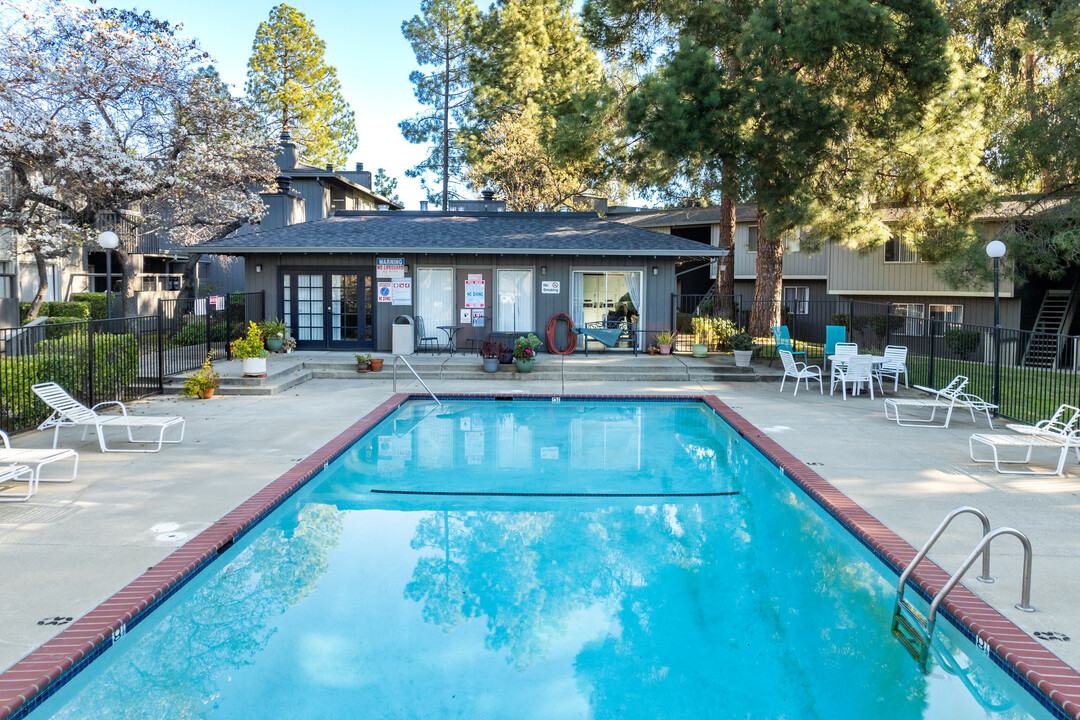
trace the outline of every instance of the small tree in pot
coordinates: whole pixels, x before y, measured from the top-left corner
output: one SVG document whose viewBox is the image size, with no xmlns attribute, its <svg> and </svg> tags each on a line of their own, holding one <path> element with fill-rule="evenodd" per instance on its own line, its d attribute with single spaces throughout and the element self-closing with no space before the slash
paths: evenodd
<svg viewBox="0 0 1080 720">
<path fill-rule="evenodd" d="M 483 360 L 483 370 L 490 373 L 497 372 L 500 359 L 508 350 L 506 345 L 489 338 L 483 341 L 480 348 L 480 354 Z"/>
<path fill-rule="evenodd" d="M 751 336 L 746 333 L 737 333 L 729 337 L 728 342 L 732 349 L 736 366 L 741 367 L 748 367 L 753 353 L 756 347 Z"/>
</svg>

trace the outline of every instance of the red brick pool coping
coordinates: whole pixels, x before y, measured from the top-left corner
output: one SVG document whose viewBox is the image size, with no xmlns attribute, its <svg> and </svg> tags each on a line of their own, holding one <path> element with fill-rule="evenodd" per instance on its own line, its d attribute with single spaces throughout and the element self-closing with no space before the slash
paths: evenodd
<svg viewBox="0 0 1080 720">
<path fill-rule="evenodd" d="M 86 615 L 79 619 L 0 675 L 0 720 L 39 704 L 49 686 L 74 667 L 89 660 L 123 636 L 126 625 L 179 586 L 293 492 L 408 399 L 425 395 L 395 394 L 348 429 L 255 494 Z M 959 585 L 947 597 L 942 607 L 966 626 L 984 648 L 988 648 L 1075 720 L 1080 720 L 1080 674 L 963 586 Z M 724 403 L 713 396 L 626 395 L 633 400 L 699 400 L 711 408 L 843 524 L 896 567 L 905 567 L 917 550 Z M 931 594 L 941 588 L 950 576 L 927 559 L 911 574 L 914 581 Z M 610 400 L 611 395 L 560 395 L 561 399 Z M 442 398 L 492 398 L 493 394 L 443 394 Z M 557 396 L 497 393 L 493 396 L 531 399 Z"/>
</svg>

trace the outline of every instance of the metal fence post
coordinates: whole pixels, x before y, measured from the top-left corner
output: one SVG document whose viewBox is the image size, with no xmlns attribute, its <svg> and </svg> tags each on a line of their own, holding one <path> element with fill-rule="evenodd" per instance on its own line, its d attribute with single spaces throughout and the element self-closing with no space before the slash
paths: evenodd
<svg viewBox="0 0 1080 720">
<path fill-rule="evenodd" d="M 89 404 L 92 406 L 97 404 L 96 391 L 94 382 L 95 368 L 94 321 L 91 319 L 86 322 L 87 331 L 88 353 L 88 373 L 87 386 L 89 390 Z"/>
<path fill-rule="evenodd" d="M 930 387 L 937 387 L 934 378 L 935 352 L 934 331 L 934 321 L 932 318 L 928 324 L 929 331 L 928 348 L 929 361 L 928 364 L 928 372 L 927 385 Z"/>
<path fill-rule="evenodd" d="M 159 301 L 159 312 L 157 316 L 157 329 L 158 361 L 158 382 L 159 392 L 164 393 L 164 378 L 165 352 L 164 321 L 161 304 Z"/>
<path fill-rule="evenodd" d="M 670 332 L 674 333 L 677 332 L 678 301 L 678 295 L 672 292 L 671 297 L 671 319 Z"/>
<path fill-rule="evenodd" d="M 892 302 L 887 302 L 886 305 L 885 322 L 886 346 L 891 345 L 891 328 L 892 306 Z"/>
<path fill-rule="evenodd" d="M 232 294 L 227 292 L 225 295 L 225 313 L 226 317 L 225 324 L 225 355 L 227 360 L 231 360 L 231 340 L 232 336 L 231 325 L 232 308 L 231 310 Z"/>
</svg>

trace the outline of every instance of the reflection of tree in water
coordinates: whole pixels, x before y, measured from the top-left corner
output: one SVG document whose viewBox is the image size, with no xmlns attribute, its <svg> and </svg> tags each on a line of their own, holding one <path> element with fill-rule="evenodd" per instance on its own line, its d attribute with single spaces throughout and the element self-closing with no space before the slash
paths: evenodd
<svg viewBox="0 0 1080 720">
<path fill-rule="evenodd" d="M 152 718 L 175 720 L 200 717 L 214 710 L 222 683 L 228 682 L 230 670 L 253 663 L 275 632 L 275 618 L 311 594 L 328 568 L 328 553 L 339 544 L 343 526 L 342 513 L 330 505 L 306 505 L 300 510 L 293 526 L 269 528 L 143 636 L 122 641 L 109 653 L 121 653 L 96 674 L 93 664 L 86 672 L 91 674 L 91 682 L 55 715 L 56 719 L 102 717 L 100 708 L 111 708 L 108 718 L 145 720 Z"/>
<path fill-rule="evenodd" d="M 575 665 L 579 689 L 590 698 L 594 717 L 746 717 L 749 708 L 756 717 L 921 717 L 925 704 L 925 683 L 915 665 L 888 633 L 892 597 L 890 585 L 843 547 L 821 519 L 796 509 L 794 495 L 774 480 L 752 481 L 753 491 L 737 500 L 590 510 L 517 513 L 472 511 L 435 513 L 420 522 L 412 547 L 433 550 L 419 560 L 405 596 L 423 604 L 423 618 L 450 631 L 468 619 L 485 617 L 488 629 L 485 643 L 522 671 L 544 656 L 550 646 L 565 633 L 572 614 L 600 605 L 610 614 L 611 628 L 605 637 L 585 639 Z M 760 501 L 779 508 L 758 517 L 748 509 Z"/>
</svg>

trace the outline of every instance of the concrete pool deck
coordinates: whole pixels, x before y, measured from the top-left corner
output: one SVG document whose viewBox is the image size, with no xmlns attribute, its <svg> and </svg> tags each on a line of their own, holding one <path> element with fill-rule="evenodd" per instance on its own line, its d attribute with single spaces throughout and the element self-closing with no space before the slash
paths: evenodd
<svg viewBox="0 0 1080 720">
<path fill-rule="evenodd" d="M 185 442 L 152 455 L 101 454 L 93 437 L 82 443 L 76 430 L 65 429 L 60 444 L 80 452 L 79 476 L 73 483 L 46 483 L 29 502 L 0 505 L 0 556 L 6 575 L 0 594 L 0 669 L 8 667 L 100 603 L 392 396 L 391 377 L 386 371 L 349 380 L 312 380 L 272 396 L 224 394 L 209 401 L 155 398 L 133 404 L 139 414 L 181 414 L 188 420 Z M 1012 607 L 1020 598 L 1021 547 L 1011 539 L 998 539 L 993 546 L 993 585 L 976 582 L 972 571 L 965 585 L 1074 668 L 1080 668 L 1080 615 L 1075 611 L 1080 584 L 1080 472 L 1071 461 L 1063 478 L 998 475 L 990 465 L 975 465 L 968 460 L 967 437 L 976 430 L 967 416 L 958 417 L 949 429 L 901 428 L 884 420 L 880 399 L 831 397 L 802 389 L 796 399 L 788 386 L 781 395 L 776 383 L 565 380 L 521 381 L 509 379 L 429 381 L 435 392 L 507 392 L 591 394 L 707 394 L 717 396 L 910 543 L 918 548 L 950 509 L 969 504 L 986 511 L 993 526 L 1012 526 L 1029 535 L 1035 552 L 1031 602 L 1038 612 L 1026 614 Z M 957 567 L 979 536 L 975 519 L 960 519 L 930 556 L 946 570 Z M 49 447 L 51 434 L 31 432 L 12 438 L 15 447 Z M 399 392 L 421 391 L 418 383 L 399 377 Z"/>
</svg>

